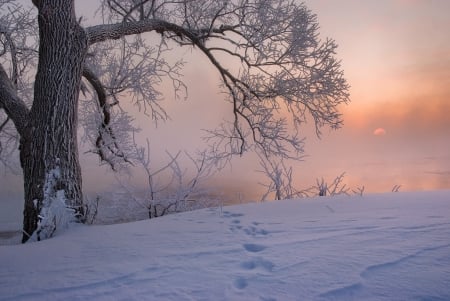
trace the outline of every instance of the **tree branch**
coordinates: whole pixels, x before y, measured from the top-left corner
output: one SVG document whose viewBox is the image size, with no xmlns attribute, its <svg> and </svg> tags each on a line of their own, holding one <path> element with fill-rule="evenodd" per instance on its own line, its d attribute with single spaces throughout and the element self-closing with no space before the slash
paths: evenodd
<svg viewBox="0 0 450 301">
<path fill-rule="evenodd" d="M 0 133 L 3 129 L 11 119 L 8 117 L 7 117 L 5 121 L 1 124 L 0 125 Z"/>
<path fill-rule="evenodd" d="M 18 73 L 18 69 L 17 50 L 15 44 L 10 34 L 7 29 L 0 25 L 0 34 L 4 35 L 6 39 L 6 44 L 9 46 L 10 50 L 11 57 L 12 73 L 12 81 L 15 87 L 17 87 L 18 79 L 19 75 Z"/>
<path fill-rule="evenodd" d="M 213 144 L 214 156 L 219 146 L 225 146 L 230 154 L 240 154 L 256 146 L 267 156 L 275 155 L 287 158 L 295 158 L 303 152 L 303 140 L 299 136 L 299 125 L 307 121 L 307 115 L 313 118 L 317 135 L 319 138 L 324 125 L 336 129 L 342 125 L 342 116 L 338 112 L 338 106 L 349 102 L 348 85 L 345 80 L 339 62 L 335 57 L 336 44 L 330 38 L 322 42 L 319 38 L 317 18 L 302 4 L 287 0 L 244 1 L 240 2 L 204 0 L 192 1 L 160 1 L 161 9 L 153 7 L 156 2 L 105 0 L 104 5 L 112 11 L 108 21 L 123 23 L 93 26 L 87 29 L 90 44 L 153 31 L 161 34 L 163 43 L 168 39 L 182 46 L 191 46 L 201 51 L 219 73 L 224 88 L 232 105 L 233 120 L 208 133 L 220 141 Z"/>
<path fill-rule="evenodd" d="M 29 110 L 25 103 L 18 96 L 14 85 L 8 77 L 1 63 L 0 66 L 0 109 L 4 109 L 7 115 L 13 122 L 18 132 L 22 136 L 24 136 L 27 125 Z"/>
<path fill-rule="evenodd" d="M 104 120 L 105 124 L 109 124 L 110 116 L 108 108 L 106 107 L 107 99 L 106 92 L 100 80 L 91 69 L 86 66 L 83 69 L 83 77 L 91 84 L 95 91 L 96 92 L 100 107 L 103 108 L 104 118 Z"/>
<path fill-rule="evenodd" d="M 126 157 L 124 153 L 121 149 L 112 129 L 110 126 L 111 119 L 110 106 L 107 102 L 107 97 L 106 92 L 99 78 L 95 75 L 93 71 L 86 66 L 83 69 L 83 77 L 91 84 L 94 89 L 96 93 L 100 108 L 103 116 L 101 124 L 98 129 L 98 135 L 95 143 L 97 150 L 96 152 L 99 156 L 101 160 L 107 162 L 114 171 L 115 169 L 114 161 L 113 163 L 106 154 L 104 148 L 105 147 L 112 153 L 116 156 L 122 158 L 126 162 L 131 163 Z M 109 135 L 113 143 L 105 143 L 105 134 Z"/>
<path fill-rule="evenodd" d="M 132 35 L 139 34 L 147 32 L 155 31 L 159 33 L 162 33 L 166 31 L 172 32 L 176 34 L 183 35 L 191 35 L 183 28 L 175 24 L 161 20 L 155 19 L 148 19 L 145 20 L 112 24 L 100 25 L 92 26 L 85 29 L 87 33 L 89 38 L 89 44 L 93 45 L 92 44 L 108 40 L 112 40 L 121 38 L 128 35 Z"/>
</svg>

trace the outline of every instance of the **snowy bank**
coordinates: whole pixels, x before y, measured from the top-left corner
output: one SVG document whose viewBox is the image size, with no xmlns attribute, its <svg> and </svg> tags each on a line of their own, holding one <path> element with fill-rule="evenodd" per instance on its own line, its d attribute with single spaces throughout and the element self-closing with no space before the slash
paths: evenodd
<svg viewBox="0 0 450 301">
<path fill-rule="evenodd" d="M 418 193 L 400 193 L 277 201 L 207 209 L 125 224 L 101 226 L 77 226 L 50 240 L 23 245 L 0 246 L 0 300 L 269 300 L 450 300 L 450 190 Z"/>
</svg>

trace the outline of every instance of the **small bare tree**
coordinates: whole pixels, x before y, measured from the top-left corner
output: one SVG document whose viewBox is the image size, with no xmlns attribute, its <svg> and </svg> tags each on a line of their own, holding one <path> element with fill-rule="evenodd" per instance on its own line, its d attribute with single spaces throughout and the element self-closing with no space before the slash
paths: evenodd
<svg viewBox="0 0 450 301">
<path fill-rule="evenodd" d="M 147 180 L 147 185 L 145 190 L 143 196 L 138 194 L 139 189 L 132 186 L 132 184 L 118 176 L 116 178 L 124 191 L 126 197 L 134 201 L 147 210 L 149 218 L 159 217 L 167 214 L 191 210 L 216 205 L 215 196 L 209 194 L 207 190 L 202 187 L 204 181 L 211 177 L 217 171 L 212 164 L 214 161 L 206 160 L 206 153 L 200 153 L 198 160 L 184 151 L 184 154 L 193 169 L 182 168 L 180 161 L 181 151 L 174 155 L 166 151 L 168 162 L 159 168 L 154 167 L 156 165 L 151 159 L 150 144 L 147 138 L 147 148 L 138 146 L 134 139 L 134 155 L 135 161 L 140 169 L 146 174 Z"/>
<path fill-rule="evenodd" d="M 283 160 L 276 161 L 270 160 L 260 157 L 260 165 L 263 169 L 259 171 L 264 174 L 269 179 L 269 183 L 260 183 L 268 190 L 262 195 L 262 200 L 266 200 L 268 196 L 273 195 L 275 200 L 303 197 L 322 196 L 350 195 L 350 193 L 361 196 L 363 195 L 365 189 L 364 185 L 351 190 L 344 182 L 345 172 L 334 178 L 331 183 L 326 182 L 323 178 L 316 178 L 316 184 L 306 189 L 297 189 L 293 182 L 293 170 L 292 166 L 287 167 L 287 166 Z"/>
<path fill-rule="evenodd" d="M 345 172 L 343 172 L 343 173 L 336 177 L 335 177 L 333 181 L 329 185 L 322 177 L 320 180 L 316 178 L 316 186 L 313 187 L 318 191 L 318 196 L 328 196 L 326 195 L 333 196 L 343 194 L 349 195 L 349 192 L 350 188 L 348 188 L 346 184 L 342 184 L 345 176 Z"/>
<path fill-rule="evenodd" d="M 293 170 L 292 166 L 287 167 L 283 159 L 283 158 L 277 160 L 273 159 L 269 160 L 263 156 L 259 154 L 259 164 L 262 170 L 257 170 L 263 174 L 269 179 L 269 183 L 261 183 L 259 184 L 266 188 L 266 191 L 261 198 L 262 201 L 266 200 L 269 196 L 273 195 L 274 200 L 288 199 L 300 197 L 304 197 L 308 196 L 308 190 L 297 190 L 294 185 L 293 180 Z"/>
<path fill-rule="evenodd" d="M 352 189 L 352 192 L 356 195 L 363 196 L 365 188 L 365 186 L 358 186 L 360 187 L 356 187 L 355 189 Z"/>
</svg>

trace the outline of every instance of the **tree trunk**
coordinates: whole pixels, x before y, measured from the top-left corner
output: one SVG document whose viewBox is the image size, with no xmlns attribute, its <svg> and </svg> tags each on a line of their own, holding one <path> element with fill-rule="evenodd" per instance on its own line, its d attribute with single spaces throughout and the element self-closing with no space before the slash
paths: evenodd
<svg viewBox="0 0 450 301">
<path fill-rule="evenodd" d="M 39 49 L 39 60 L 34 89 L 34 99 L 26 132 L 21 138 L 20 156 L 24 175 L 25 204 L 24 209 L 23 237 L 22 242 L 26 242 L 30 237 L 35 235 L 37 240 L 49 238 L 57 228 L 71 219 L 79 217 L 83 212 L 81 171 L 79 163 L 77 137 L 78 107 L 78 100 L 83 66 L 88 47 L 87 37 L 85 32 L 77 22 L 75 14 L 73 0 L 32 0 L 39 11 L 38 17 L 40 42 Z"/>
</svg>

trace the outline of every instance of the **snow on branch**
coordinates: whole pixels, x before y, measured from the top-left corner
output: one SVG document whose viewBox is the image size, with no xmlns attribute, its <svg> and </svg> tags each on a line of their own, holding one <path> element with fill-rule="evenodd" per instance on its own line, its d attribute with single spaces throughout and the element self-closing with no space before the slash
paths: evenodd
<svg viewBox="0 0 450 301">
<path fill-rule="evenodd" d="M 133 118 L 126 112 L 120 109 L 112 110 L 109 104 L 102 106 L 96 101 L 84 101 L 80 107 L 80 111 L 83 117 L 81 121 L 84 131 L 82 138 L 83 142 L 89 142 L 93 147 L 88 151 L 98 155 L 102 163 L 109 165 L 114 170 L 126 169 L 128 165 L 133 165 L 132 148 L 132 142 L 131 133 L 139 130 L 133 126 Z"/>
<path fill-rule="evenodd" d="M 153 218 L 172 213 L 196 209 L 216 205 L 216 198 L 206 189 L 202 187 L 205 181 L 214 174 L 216 170 L 203 152 L 195 156 L 180 151 L 175 154 L 166 152 L 168 158 L 167 162 L 160 164 L 152 160 L 151 155 L 150 143 L 147 139 L 147 147 L 139 147 L 134 141 L 136 166 L 144 173 L 147 179 L 147 184 L 143 194 L 138 193 L 139 189 L 133 186 L 131 182 L 117 176 L 117 180 L 128 199 L 132 200 L 146 210 L 149 218 Z M 186 166 L 194 167 L 189 169 Z"/>
<path fill-rule="evenodd" d="M 331 196 L 340 195 L 342 194 L 349 195 L 349 192 L 350 188 L 348 188 L 346 184 L 342 184 L 345 176 L 345 172 L 344 172 L 338 176 L 329 184 L 322 178 L 320 180 L 316 178 L 316 186 L 314 187 L 318 192 L 318 196 L 327 196 L 327 195 Z"/>
<path fill-rule="evenodd" d="M 86 65 L 83 70 L 83 75 L 95 90 L 98 101 L 98 109 L 100 110 L 103 117 L 99 126 L 97 126 L 98 130 L 97 138 L 95 140 L 96 152 L 99 156 L 101 160 L 109 164 L 112 169 L 116 170 L 114 158 L 121 158 L 125 162 L 131 163 L 128 159 L 126 154 L 122 150 L 122 148 L 113 130 L 110 125 L 111 123 L 111 116 L 110 105 L 107 101 L 106 91 L 99 79 Z M 107 152 L 111 153 L 113 157 L 108 156 Z"/>
<path fill-rule="evenodd" d="M 0 160 L 5 166 L 13 170 L 17 169 L 11 163 L 13 159 L 12 155 L 16 149 L 19 143 L 19 134 L 24 136 L 26 125 L 28 121 L 29 105 L 32 93 L 32 84 L 29 80 L 29 74 L 31 69 L 35 66 L 37 58 L 37 53 L 34 48 L 37 40 L 37 26 L 35 18 L 31 15 L 31 9 L 23 7 L 18 1 L 0 0 L 0 125 Z"/>
<path fill-rule="evenodd" d="M 293 181 L 293 170 L 292 165 L 288 167 L 282 158 L 278 160 L 274 158 L 270 159 L 267 158 L 263 155 L 259 154 L 259 164 L 262 169 L 257 171 L 263 174 L 269 179 L 269 183 L 261 183 L 259 184 L 266 188 L 266 192 L 262 195 L 261 200 L 264 201 L 269 197 L 273 195 L 273 199 L 278 200 L 295 198 L 308 196 L 308 191 L 302 190 L 297 190 Z"/>
<path fill-rule="evenodd" d="M 92 44 L 135 35 L 138 42 L 145 44 L 144 32 L 159 32 L 163 46 L 172 42 L 181 46 L 193 47 L 205 55 L 218 72 L 231 105 L 232 119 L 224 122 L 217 129 L 207 131 L 206 139 L 210 141 L 212 157 L 227 157 L 257 148 L 267 157 L 275 155 L 287 158 L 297 158 L 303 151 L 303 140 L 299 135 L 299 127 L 310 118 L 314 121 L 316 133 L 320 138 L 322 128 L 326 126 L 337 130 L 342 124 L 342 117 L 338 110 L 339 105 L 349 102 L 348 84 L 344 78 L 340 63 L 336 58 L 336 43 L 330 39 L 320 40 L 319 35 L 317 17 L 302 4 L 287 0 L 259 0 L 225 1 L 202 0 L 190 1 L 121 1 L 103 0 L 101 12 L 109 24 L 94 26 L 87 29 Z"/>
</svg>

